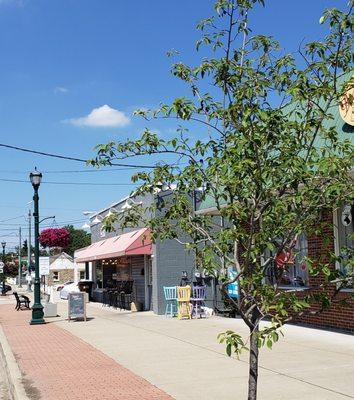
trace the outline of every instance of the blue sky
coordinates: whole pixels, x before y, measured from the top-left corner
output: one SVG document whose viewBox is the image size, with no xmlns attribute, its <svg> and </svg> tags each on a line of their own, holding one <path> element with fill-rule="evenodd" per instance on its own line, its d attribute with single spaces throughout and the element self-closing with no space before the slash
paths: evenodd
<svg viewBox="0 0 354 400">
<path fill-rule="evenodd" d="M 138 107 L 152 107 L 186 93 L 184 86 L 169 73 L 172 59 L 166 58 L 166 52 L 172 48 L 179 50 L 179 58 L 187 63 L 196 64 L 198 60 L 194 45 L 199 36 L 194 27 L 200 19 L 210 15 L 213 2 L 208 0 L 157 0 L 151 1 L 101 0 L 0 0 L 0 142 L 43 151 L 83 158 L 91 158 L 93 145 L 117 138 L 136 137 L 148 123 L 132 117 L 131 112 Z M 130 181 L 131 171 L 119 170 L 91 173 L 62 173 L 58 171 L 86 170 L 85 166 L 78 163 L 42 157 L 0 148 L 0 179 L 27 180 L 29 171 L 35 166 L 44 173 L 43 180 L 72 183 L 67 185 L 42 184 L 40 191 L 41 211 L 43 216 L 55 215 L 59 226 L 71 220 L 78 228 L 85 221 L 81 211 L 100 209 L 128 194 L 132 188 Z M 327 7 L 345 7 L 346 0 L 287 1 L 269 0 L 265 9 L 257 9 L 252 15 L 252 24 L 256 32 L 273 35 L 280 41 L 286 51 L 295 51 L 300 41 L 318 38 L 323 33 L 318 21 L 323 9 Z M 16 234 L 19 225 L 25 227 L 26 204 L 31 200 L 32 190 L 30 184 L 0 181 L 0 239 L 7 240 L 9 248 L 13 248 L 18 240 Z M 175 126 L 152 122 L 148 127 L 159 130 L 162 135 L 170 136 Z M 122 186 L 92 186 L 72 185 L 76 182 L 99 183 L 114 183 Z M 149 163 L 153 161 L 146 159 L 139 162 Z"/>
</svg>

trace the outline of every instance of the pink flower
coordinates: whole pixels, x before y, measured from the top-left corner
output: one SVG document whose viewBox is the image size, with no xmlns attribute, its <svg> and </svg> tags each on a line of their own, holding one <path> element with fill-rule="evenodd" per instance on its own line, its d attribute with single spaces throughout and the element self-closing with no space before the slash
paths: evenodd
<svg viewBox="0 0 354 400">
<path fill-rule="evenodd" d="M 39 236 L 39 240 L 40 244 L 44 247 L 59 247 L 63 248 L 67 247 L 70 243 L 70 234 L 68 230 L 64 228 L 47 228 L 49 229 L 44 229 Z"/>
</svg>

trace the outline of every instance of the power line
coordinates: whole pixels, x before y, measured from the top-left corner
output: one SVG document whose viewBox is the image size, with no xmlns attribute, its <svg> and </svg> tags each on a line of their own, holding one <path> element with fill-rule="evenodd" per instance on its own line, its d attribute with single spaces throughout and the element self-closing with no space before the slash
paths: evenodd
<svg viewBox="0 0 354 400">
<path fill-rule="evenodd" d="M 25 216 L 23 215 L 15 217 L 13 217 L 8 219 L 2 220 L 0 222 L 1 223 L 9 221 L 14 220 L 21 218 L 22 218 Z"/>
<path fill-rule="evenodd" d="M 42 184 L 46 184 L 65 185 L 71 185 L 92 186 L 136 186 L 136 184 L 132 183 L 100 183 L 80 182 L 68 182 L 48 181 L 42 181 Z M 0 178 L 0 181 L 6 182 L 25 183 L 29 184 L 29 180 L 12 179 Z"/>
<path fill-rule="evenodd" d="M 112 172 L 130 170 L 134 169 L 139 167 L 127 167 L 125 168 L 121 167 L 123 168 L 108 168 L 110 169 L 103 168 L 97 169 L 75 170 L 42 170 L 41 172 L 44 174 L 63 174 L 82 173 L 95 173 L 108 172 Z M 0 170 L 0 173 L 19 174 L 28 174 L 31 172 L 30 171 L 8 170 Z"/>
<path fill-rule="evenodd" d="M 123 167 L 119 168 L 114 168 L 104 169 L 106 168 L 100 169 L 95 169 L 89 170 L 91 169 L 85 170 L 55 170 L 43 171 L 43 173 L 52 174 L 57 174 L 66 173 L 64 174 L 71 173 L 92 173 L 109 172 L 122 171 L 126 170 L 130 170 L 139 168 L 141 167 L 128 167 L 124 168 Z"/>
<path fill-rule="evenodd" d="M 2 147 L 19 151 L 36 154 L 44 156 L 74 161 L 87 163 L 88 160 L 83 159 L 69 156 L 66 156 L 50 153 L 34 150 L 20 147 L 11 145 L 4 144 L 0 143 L 0 147 Z M 111 163 L 110 165 L 123 167 L 138 168 L 156 168 L 156 166 L 146 165 L 127 164 L 119 163 Z"/>
<path fill-rule="evenodd" d="M 86 219 L 88 218 L 79 218 L 81 219 L 76 219 L 60 221 L 55 221 L 55 223 L 59 225 L 75 223 L 80 223 L 88 220 Z M 10 229 L 11 230 L 18 229 L 21 225 L 21 227 L 25 227 L 25 225 L 13 223 L 0 223 L 1 226 L 5 225 L 6 226 L 5 228 L 1 228 L 0 226 L 0 230 Z M 40 228 L 47 227 L 51 227 L 52 225 L 53 224 L 47 225 L 49 224 L 43 225 L 41 223 Z M 9 226 L 16 226 L 18 228 L 8 228 L 6 227 Z"/>
</svg>

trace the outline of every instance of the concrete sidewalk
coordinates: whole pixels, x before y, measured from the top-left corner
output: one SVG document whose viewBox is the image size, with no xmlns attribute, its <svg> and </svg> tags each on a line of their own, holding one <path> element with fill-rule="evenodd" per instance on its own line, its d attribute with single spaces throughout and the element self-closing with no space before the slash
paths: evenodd
<svg viewBox="0 0 354 400">
<path fill-rule="evenodd" d="M 93 318 L 86 323 L 82 322 L 70 323 L 66 321 L 66 303 L 58 303 L 61 316 L 54 324 L 74 334 L 111 357 L 129 369 L 179 400 L 187 400 L 246 399 L 248 368 L 248 356 L 247 352 L 239 360 L 225 356 L 224 346 L 217 343 L 217 334 L 228 329 L 236 330 L 246 336 L 247 332 L 242 321 L 217 317 L 200 320 L 183 321 L 157 316 L 151 313 L 121 313 L 94 303 L 88 304 L 88 316 Z M 259 396 L 261 400 L 291 399 L 312 400 L 330 400 L 354 398 L 354 336 L 295 326 L 289 326 L 284 329 L 285 337 L 276 344 L 273 350 L 265 349 L 261 351 Z"/>
<path fill-rule="evenodd" d="M 193 400 L 246 399 L 248 372 L 248 354 L 244 354 L 239 360 L 225 356 L 224 346 L 219 344 L 216 339 L 217 334 L 231 328 L 247 336 L 243 321 L 216 317 L 200 320 L 183 321 L 157 316 L 149 312 L 145 313 L 121 312 L 104 307 L 96 303 L 90 303 L 87 308 L 89 320 L 85 322 L 67 322 L 67 302 L 58 302 L 59 317 L 48 319 L 46 327 L 55 327 L 61 331 L 69 333 L 90 345 L 129 370 L 178 400 Z M 260 364 L 259 400 L 334 400 L 354 398 L 354 336 L 295 326 L 287 326 L 284 330 L 285 337 L 278 342 L 272 350 L 262 349 Z M 94 382 L 98 389 L 104 387 L 105 381 L 100 374 Z M 96 376 L 86 370 L 86 380 L 80 381 L 83 386 Z M 47 348 L 48 355 L 54 349 Z"/>
</svg>

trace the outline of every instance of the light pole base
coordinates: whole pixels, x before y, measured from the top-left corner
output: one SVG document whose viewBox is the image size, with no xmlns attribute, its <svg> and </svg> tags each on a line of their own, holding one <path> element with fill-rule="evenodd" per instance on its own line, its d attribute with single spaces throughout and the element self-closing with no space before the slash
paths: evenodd
<svg viewBox="0 0 354 400">
<path fill-rule="evenodd" d="M 30 326 L 31 325 L 45 324 L 46 323 L 43 317 L 44 317 L 43 306 L 40 304 L 34 304 L 32 307 L 32 318 L 30 322 Z"/>
</svg>

